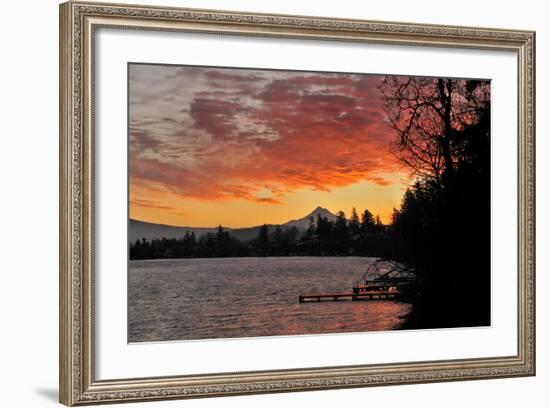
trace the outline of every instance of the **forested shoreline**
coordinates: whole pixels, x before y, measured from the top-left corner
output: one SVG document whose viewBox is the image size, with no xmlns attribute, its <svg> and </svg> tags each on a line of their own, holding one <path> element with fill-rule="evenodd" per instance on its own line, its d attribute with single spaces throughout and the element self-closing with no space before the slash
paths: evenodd
<svg viewBox="0 0 550 408">
<path fill-rule="evenodd" d="M 242 241 L 232 235 L 230 231 L 219 226 L 216 233 L 206 233 L 198 237 L 194 232 L 188 232 L 181 238 L 168 238 L 148 240 L 144 239 L 138 240 L 130 244 L 130 260 L 157 259 L 190 258 L 268 256 L 381 256 L 388 253 L 387 248 L 389 236 L 388 226 L 382 224 L 379 217 L 366 210 L 359 216 L 354 207 L 348 220 L 343 211 L 339 211 L 334 221 L 319 215 L 310 218 L 308 228 L 304 230 L 293 227 L 263 225 L 259 227 L 257 236 L 253 240 Z"/>
</svg>

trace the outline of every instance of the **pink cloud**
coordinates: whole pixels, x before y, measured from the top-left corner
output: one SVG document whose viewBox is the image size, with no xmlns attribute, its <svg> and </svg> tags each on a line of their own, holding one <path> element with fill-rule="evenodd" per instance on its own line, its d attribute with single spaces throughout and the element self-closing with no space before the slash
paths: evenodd
<svg viewBox="0 0 550 408">
<path fill-rule="evenodd" d="M 385 185 L 389 182 L 380 174 L 404 170 L 389 152 L 388 145 L 395 135 L 385 123 L 378 85 L 383 77 L 352 74 L 335 74 L 205 68 L 155 67 L 134 65 L 130 81 L 130 176 L 133 185 L 149 185 L 187 197 L 211 200 L 237 198 L 273 204 L 279 203 L 286 194 L 297 189 L 328 190 L 362 181 Z M 272 192 L 271 197 L 261 197 L 255 193 L 265 188 Z M 146 86 L 153 81 L 160 84 L 158 94 Z"/>
</svg>

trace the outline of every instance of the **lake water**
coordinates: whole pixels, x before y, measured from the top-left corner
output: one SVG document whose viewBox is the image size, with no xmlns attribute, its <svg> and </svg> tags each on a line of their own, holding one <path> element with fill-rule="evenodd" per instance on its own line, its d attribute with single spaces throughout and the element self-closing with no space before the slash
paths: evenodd
<svg viewBox="0 0 550 408">
<path fill-rule="evenodd" d="M 358 302 L 329 302 L 300 304 L 297 299 L 302 293 L 350 292 L 354 282 L 362 277 L 369 264 L 375 258 L 347 257 L 269 257 L 265 258 L 232 258 L 129 261 L 129 342 L 247 337 L 374 331 L 397 329 L 403 322 L 404 316 L 412 309 L 410 304 L 389 300 Z"/>
</svg>

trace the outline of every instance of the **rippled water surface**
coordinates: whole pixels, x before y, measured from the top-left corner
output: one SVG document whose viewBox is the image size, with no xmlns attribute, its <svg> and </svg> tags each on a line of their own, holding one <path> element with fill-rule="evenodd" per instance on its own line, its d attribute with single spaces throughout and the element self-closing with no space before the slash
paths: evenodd
<svg viewBox="0 0 550 408">
<path fill-rule="evenodd" d="M 131 261 L 129 265 L 129 342 L 286 335 L 354 332 L 378 330 L 390 330 L 398 328 L 411 308 L 409 304 L 388 300 L 361 302 L 330 302 L 303 304 L 298 303 L 299 295 L 305 293 L 350 292 L 354 282 L 360 278 L 373 258 L 345 257 L 271 257 L 267 258 L 232 258 Z"/>
</svg>

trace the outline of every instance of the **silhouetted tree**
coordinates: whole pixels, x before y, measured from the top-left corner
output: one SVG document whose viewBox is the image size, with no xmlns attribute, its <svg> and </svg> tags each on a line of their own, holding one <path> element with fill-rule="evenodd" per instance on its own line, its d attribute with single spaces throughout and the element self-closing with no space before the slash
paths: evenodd
<svg viewBox="0 0 550 408">
<path fill-rule="evenodd" d="M 194 255 L 196 251 L 197 242 L 196 241 L 196 237 L 194 232 L 187 232 L 184 237 L 183 241 L 184 253 L 184 257 L 189 257 Z"/>
<path fill-rule="evenodd" d="M 385 102 L 385 108 L 390 125 L 396 132 L 398 136 L 393 146 L 396 155 L 419 176 L 433 178 L 440 183 L 444 174 L 449 178 L 454 173 L 457 157 L 464 148 L 463 140 L 461 132 L 468 126 L 479 121 L 480 112 L 488 105 L 490 98 L 490 83 L 486 81 L 417 77 L 386 76 L 380 88 Z"/>
<path fill-rule="evenodd" d="M 272 255 L 282 255 L 286 250 L 286 241 L 281 227 L 278 224 L 272 234 L 271 243 L 269 253 Z"/>
<path fill-rule="evenodd" d="M 334 253 L 333 240 L 333 235 L 334 225 L 328 218 L 321 216 L 319 213 L 317 216 L 316 229 L 315 236 L 316 240 L 312 249 L 313 254 L 318 255 L 330 255 Z"/>
<path fill-rule="evenodd" d="M 371 235 L 375 233 L 376 229 L 374 217 L 372 213 L 367 209 L 365 209 L 362 215 L 361 223 L 360 227 L 361 231 L 362 234 L 367 235 Z"/>
<path fill-rule="evenodd" d="M 347 222 L 345 214 L 343 211 L 338 211 L 334 225 L 333 230 L 334 246 L 333 250 L 338 254 L 345 254 L 348 250 L 349 245 L 348 240 L 348 233 Z"/>
<path fill-rule="evenodd" d="M 379 215 L 376 215 L 375 220 L 375 230 L 377 234 L 379 234 L 383 232 L 384 228 L 384 226 L 380 219 Z"/>
<path fill-rule="evenodd" d="M 265 224 L 260 227 L 255 243 L 256 253 L 261 256 L 267 256 L 269 252 L 269 246 L 270 242 L 269 237 L 269 227 Z"/>
<path fill-rule="evenodd" d="M 350 218 L 348 224 L 348 231 L 350 236 L 354 236 L 358 234 L 360 230 L 360 222 L 359 217 L 357 213 L 357 211 L 355 207 L 352 208 L 352 209 Z"/>
<path fill-rule="evenodd" d="M 298 247 L 299 241 L 298 239 L 299 235 L 299 231 L 297 227 L 293 226 L 284 232 L 284 236 L 286 237 L 285 241 L 287 246 L 286 248 L 287 252 L 283 255 L 296 255 L 298 252 Z"/>
</svg>

